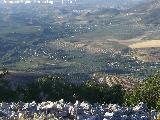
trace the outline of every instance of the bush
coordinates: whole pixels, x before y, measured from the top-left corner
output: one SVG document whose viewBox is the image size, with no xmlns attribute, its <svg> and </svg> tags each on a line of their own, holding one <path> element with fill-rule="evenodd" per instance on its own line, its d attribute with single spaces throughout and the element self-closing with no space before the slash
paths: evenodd
<svg viewBox="0 0 160 120">
<path fill-rule="evenodd" d="M 96 82 L 90 81 L 88 81 L 86 82 L 80 86 L 79 91 L 78 93 L 77 91 L 77 95 L 78 95 L 80 100 L 90 101 L 88 102 L 93 103 L 97 103 L 95 102 L 102 103 L 114 103 L 112 104 L 116 103 L 121 104 L 123 103 L 123 97 L 125 92 L 124 92 L 123 88 L 119 85 L 117 85 L 110 87 L 106 84 L 97 84 Z"/>
<path fill-rule="evenodd" d="M 12 90 L 11 83 L 5 79 L 5 76 L 9 74 L 8 70 L 4 68 L 3 67 L 2 72 L 0 75 L 0 101 L 2 102 L 3 101 L 7 102 L 16 101 L 18 100 L 17 95 L 18 91 L 16 91 Z"/>
<path fill-rule="evenodd" d="M 35 82 L 29 85 L 28 85 L 25 97 L 25 101 L 30 101 L 34 100 L 40 102 L 46 100 L 56 101 L 62 99 L 63 99 L 68 102 L 74 102 L 75 100 L 86 101 L 93 103 L 99 102 L 100 103 L 117 103 L 122 104 L 123 102 L 124 91 L 123 90 L 121 86 L 117 85 L 110 87 L 108 85 L 104 84 L 98 84 L 93 81 L 87 81 L 80 85 L 78 85 L 67 83 L 61 78 L 57 76 L 48 76 L 43 78 L 42 78 Z"/>
<path fill-rule="evenodd" d="M 40 101 L 49 100 L 54 101 L 52 100 L 56 101 L 59 100 L 63 98 L 66 98 L 66 101 L 71 100 L 73 92 L 72 87 L 71 85 L 65 83 L 65 82 L 61 77 L 55 76 L 48 76 L 44 77 L 39 79 L 39 80 L 32 83 L 27 86 L 26 95 L 25 100 L 28 101 L 32 101 L 32 100 L 40 102 Z"/>
<path fill-rule="evenodd" d="M 152 76 L 147 79 L 135 88 L 132 92 L 128 93 L 126 93 L 125 100 L 126 98 L 125 104 L 128 105 L 134 105 L 140 102 L 141 101 L 145 102 L 148 106 L 149 108 L 153 108 L 152 107 L 160 110 L 160 74 L 158 74 L 153 76 Z"/>
<path fill-rule="evenodd" d="M 48 76 L 41 78 L 34 82 L 27 85 L 25 86 L 27 87 L 22 86 L 18 86 L 14 91 L 9 88 L 11 87 L 4 89 L 4 86 L 0 95 L 4 97 L 2 97 L 0 98 L 0 102 L 3 101 L 15 102 L 20 101 L 29 102 L 33 101 L 40 102 L 49 100 L 52 101 L 56 101 L 62 99 L 63 99 L 68 102 L 74 102 L 75 100 L 86 101 L 90 102 L 91 103 L 115 103 L 122 104 L 123 102 L 124 91 L 123 90 L 121 86 L 117 85 L 110 87 L 108 85 L 104 84 L 97 84 L 97 83 L 93 81 L 89 81 L 85 82 L 80 85 L 78 85 L 67 83 L 61 77 L 57 76 Z"/>
</svg>

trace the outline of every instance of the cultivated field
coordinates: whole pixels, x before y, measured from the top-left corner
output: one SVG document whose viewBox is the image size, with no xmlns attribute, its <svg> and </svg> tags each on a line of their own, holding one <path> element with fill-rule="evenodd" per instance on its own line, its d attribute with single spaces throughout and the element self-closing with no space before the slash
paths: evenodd
<svg viewBox="0 0 160 120">
<path fill-rule="evenodd" d="M 148 40 L 150 41 L 139 42 L 129 45 L 130 48 L 156 48 L 160 47 L 160 40 Z"/>
</svg>

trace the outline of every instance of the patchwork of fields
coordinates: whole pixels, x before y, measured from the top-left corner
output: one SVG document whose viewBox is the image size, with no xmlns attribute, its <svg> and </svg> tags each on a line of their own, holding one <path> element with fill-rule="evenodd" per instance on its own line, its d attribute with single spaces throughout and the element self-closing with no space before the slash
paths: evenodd
<svg viewBox="0 0 160 120">
<path fill-rule="evenodd" d="M 141 77 L 145 77 L 151 74 L 159 68 L 160 63 L 156 64 L 154 62 L 157 62 L 158 50 L 146 50 L 140 51 L 138 50 L 142 48 L 149 49 L 153 47 L 156 49 L 160 46 L 159 40 L 153 40 L 157 37 L 159 28 L 152 25 L 146 25 L 143 20 L 144 14 L 129 13 L 116 9 L 101 8 L 97 6 L 94 12 L 92 7 L 80 8 L 82 7 L 77 8 L 71 7 L 58 8 L 48 5 L 38 5 L 34 6 L 30 5 L 22 6 L 15 5 L 15 6 L 3 7 L 0 10 L 5 12 L 0 12 L 0 44 L 4 44 L 0 48 L 0 68 L 4 67 L 16 71 L 29 71 L 43 73 L 49 73 L 53 74 L 58 73 L 67 75 L 80 74 L 87 74 L 88 77 L 94 73 L 103 72 L 109 74 L 120 74 L 126 76 Z M 147 58 L 151 59 L 151 61 L 143 61 Z M 156 54 L 156 59 L 152 63 L 152 61 Z M 144 39 L 153 39 L 149 41 Z M 136 54 L 135 48 L 138 52 Z M 151 57 L 150 57 L 153 53 L 155 54 Z"/>
</svg>

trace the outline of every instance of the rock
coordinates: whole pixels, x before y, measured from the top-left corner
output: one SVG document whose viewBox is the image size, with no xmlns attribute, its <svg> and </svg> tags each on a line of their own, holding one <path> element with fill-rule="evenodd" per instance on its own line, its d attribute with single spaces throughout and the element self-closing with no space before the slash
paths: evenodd
<svg viewBox="0 0 160 120">
<path fill-rule="evenodd" d="M 129 107 L 125 109 L 127 110 L 125 112 L 128 114 L 130 114 L 134 112 L 133 109 L 133 107 Z"/>
<path fill-rule="evenodd" d="M 70 106 L 69 109 L 69 114 L 74 115 L 75 111 L 74 107 L 72 106 Z"/>
<path fill-rule="evenodd" d="M 131 120 L 141 120 L 139 115 L 135 114 L 131 115 Z"/>
<path fill-rule="evenodd" d="M 37 103 L 33 101 L 32 103 L 25 103 L 21 102 L 17 103 L 0 103 L 0 119 L 20 119 L 24 117 L 30 119 L 42 119 L 59 120 L 73 120 L 71 119 L 80 120 L 148 120 L 149 118 L 147 112 L 147 107 L 144 103 L 140 103 L 136 106 L 132 108 L 133 107 L 124 108 L 126 107 L 120 107 L 119 105 L 113 104 L 106 105 L 104 104 L 96 104 L 92 105 L 86 102 L 79 103 L 81 102 L 77 101 L 76 100 L 75 104 L 69 103 L 65 103 L 62 98 L 62 100 L 56 102 L 46 101 L 48 102 Z M 158 114 L 156 111 L 152 110 L 151 113 L 151 118 L 156 118 Z"/>
<path fill-rule="evenodd" d="M 128 116 L 126 115 L 122 115 L 121 120 L 128 120 Z"/>
<path fill-rule="evenodd" d="M 101 120 L 99 115 L 94 115 L 96 116 L 92 116 L 87 119 L 88 120 Z"/>
<path fill-rule="evenodd" d="M 148 120 L 149 119 L 148 116 L 144 115 L 142 115 L 141 118 L 141 120 Z"/>
<path fill-rule="evenodd" d="M 39 109 L 43 109 L 41 110 L 46 109 L 50 109 L 54 106 L 53 102 L 49 101 L 41 103 L 41 106 L 39 106 Z"/>
<path fill-rule="evenodd" d="M 123 112 L 120 108 L 119 110 L 114 111 L 114 116 L 116 117 L 120 117 L 124 114 L 124 110 Z"/>
<path fill-rule="evenodd" d="M 23 114 L 22 113 L 18 113 L 18 118 L 22 118 L 23 116 Z"/>
<path fill-rule="evenodd" d="M 63 108 L 61 104 L 57 104 L 56 107 L 57 109 L 62 110 Z"/>
<path fill-rule="evenodd" d="M 4 112 L 0 110 L 0 117 L 7 117 L 7 114 Z"/>
<path fill-rule="evenodd" d="M 81 115 L 77 115 L 76 119 L 79 120 L 83 120 L 85 118 Z"/>
<path fill-rule="evenodd" d="M 65 111 L 61 111 L 60 113 L 59 111 L 59 116 L 64 117 L 65 117 L 69 114 Z"/>
<path fill-rule="evenodd" d="M 75 104 L 73 105 L 77 107 L 80 106 L 81 103 L 77 100 L 76 100 Z"/>
<path fill-rule="evenodd" d="M 63 104 L 64 102 L 64 100 L 62 99 L 58 101 L 60 102 L 58 103 Z"/>
<path fill-rule="evenodd" d="M 21 110 L 27 110 L 29 107 L 29 103 L 25 103 L 23 106 L 23 109 Z"/>
<path fill-rule="evenodd" d="M 157 114 L 156 110 L 151 110 L 151 119 L 157 119 L 155 117 Z"/>
<path fill-rule="evenodd" d="M 83 109 L 88 110 L 92 107 L 86 102 L 82 102 L 80 105 Z"/>
<path fill-rule="evenodd" d="M 106 119 L 111 119 L 113 117 L 114 113 L 112 113 L 106 112 L 104 116 Z"/>
<path fill-rule="evenodd" d="M 137 106 L 133 107 L 133 111 L 138 112 L 136 111 L 142 112 L 146 112 L 147 110 L 147 105 L 142 102 L 140 102 Z"/>
</svg>

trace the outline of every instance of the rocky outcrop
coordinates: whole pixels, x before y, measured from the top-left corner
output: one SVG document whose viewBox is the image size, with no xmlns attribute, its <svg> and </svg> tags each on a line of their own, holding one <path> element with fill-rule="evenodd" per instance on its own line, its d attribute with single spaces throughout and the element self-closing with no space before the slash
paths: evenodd
<svg viewBox="0 0 160 120">
<path fill-rule="evenodd" d="M 41 120 L 45 119 L 50 120 L 147 120 L 149 119 L 156 120 L 157 112 L 153 110 L 150 113 L 147 108 L 147 107 L 144 103 L 140 103 L 136 106 L 132 107 L 120 107 L 119 105 L 113 104 L 96 104 L 92 105 L 86 102 L 82 102 L 76 101 L 74 104 L 70 103 L 66 103 L 62 100 L 59 101 L 55 102 L 53 102 L 49 101 L 40 103 L 33 102 L 29 103 L 25 103 L 21 102 L 17 103 L 0 103 L 0 119 L 18 120 L 21 119 L 30 119 Z"/>
</svg>

